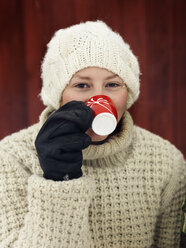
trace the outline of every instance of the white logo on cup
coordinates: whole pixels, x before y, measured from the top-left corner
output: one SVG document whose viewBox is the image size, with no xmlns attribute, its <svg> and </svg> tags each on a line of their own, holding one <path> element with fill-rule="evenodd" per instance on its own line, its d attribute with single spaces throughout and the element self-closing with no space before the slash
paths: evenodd
<svg viewBox="0 0 186 248">
<path fill-rule="evenodd" d="M 102 98 L 98 98 L 96 101 L 92 98 L 87 102 L 87 106 L 91 107 L 95 104 L 97 104 L 105 108 L 112 114 L 112 111 L 104 105 L 100 103 L 103 103 L 109 105 L 109 102 L 106 100 Z"/>
</svg>

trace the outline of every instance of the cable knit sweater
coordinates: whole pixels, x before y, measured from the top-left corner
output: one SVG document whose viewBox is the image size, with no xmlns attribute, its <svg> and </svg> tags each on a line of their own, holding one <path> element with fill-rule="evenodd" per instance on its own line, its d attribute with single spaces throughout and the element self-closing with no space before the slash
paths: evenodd
<svg viewBox="0 0 186 248">
<path fill-rule="evenodd" d="M 125 112 L 121 131 L 113 136 L 101 145 L 92 145 L 83 151 L 83 177 L 69 181 L 57 182 L 43 178 L 34 145 L 35 138 L 41 126 L 47 117 L 48 110 L 44 110 L 40 123 L 7 137 L 0 142 L 0 248 L 7 248 L 85 248 L 100 248 L 104 247 L 123 248 L 142 248 L 157 247 L 164 248 L 179 247 L 179 242 L 182 216 L 181 207 L 186 191 L 186 168 L 183 156 L 173 145 L 159 137 L 145 130 L 134 125 L 129 113 Z"/>
</svg>

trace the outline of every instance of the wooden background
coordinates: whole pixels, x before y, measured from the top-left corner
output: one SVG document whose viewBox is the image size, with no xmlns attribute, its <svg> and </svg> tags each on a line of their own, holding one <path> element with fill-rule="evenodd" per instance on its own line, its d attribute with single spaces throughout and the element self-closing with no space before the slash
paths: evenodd
<svg viewBox="0 0 186 248">
<path fill-rule="evenodd" d="M 185 89 L 186 67 L 186 56 L 185 52 L 186 40 L 186 0 L 7 0 L 0 0 L 0 115 L 0 138 L 26 127 L 38 121 L 39 114 L 44 108 L 38 96 L 41 88 L 40 69 L 41 62 L 46 50 L 46 45 L 56 30 L 60 28 L 64 28 L 82 21 L 100 19 L 108 23 L 114 30 L 119 32 L 130 45 L 134 53 L 138 56 L 142 73 L 141 78 L 141 94 L 137 103 L 132 107 L 130 111 L 136 124 L 149 130 L 167 139 L 174 144 L 186 155 L 186 136 L 185 132 L 186 124 L 185 103 L 186 93 Z"/>
</svg>

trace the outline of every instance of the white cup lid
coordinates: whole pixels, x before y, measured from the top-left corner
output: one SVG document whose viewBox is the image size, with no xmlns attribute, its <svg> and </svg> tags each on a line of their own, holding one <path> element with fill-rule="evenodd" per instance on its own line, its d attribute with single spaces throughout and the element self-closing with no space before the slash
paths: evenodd
<svg viewBox="0 0 186 248">
<path fill-rule="evenodd" d="M 115 129 L 117 125 L 117 121 L 114 115 L 113 115 L 109 113 L 100 113 L 102 114 L 98 114 L 94 119 L 92 123 L 92 130 L 97 134 L 101 136 L 103 136 L 111 134 Z"/>
</svg>

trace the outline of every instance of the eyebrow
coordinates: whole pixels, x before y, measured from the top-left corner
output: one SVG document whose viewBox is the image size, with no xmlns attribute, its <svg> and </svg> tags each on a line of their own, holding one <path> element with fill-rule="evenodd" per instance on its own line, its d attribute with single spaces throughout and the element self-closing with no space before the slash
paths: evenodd
<svg viewBox="0 0 186 248">
<path fill-rule="evenodd" d="M 91 80 L 91 77 L 85 76 L 76 75 L 75 78 L 78 78 L 84 80 Z M 113 75 L 109 76 L 104 79 L 107 80 L 112 79 L 119 76 L 116 74 Z"/>
</svg>

